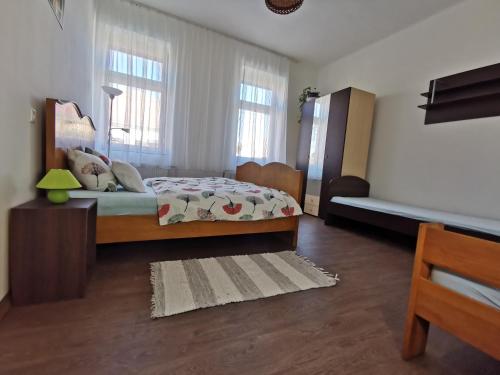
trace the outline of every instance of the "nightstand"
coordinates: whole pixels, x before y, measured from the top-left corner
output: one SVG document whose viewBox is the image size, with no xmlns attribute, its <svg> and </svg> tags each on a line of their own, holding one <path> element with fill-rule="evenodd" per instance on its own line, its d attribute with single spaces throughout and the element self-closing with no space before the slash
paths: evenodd
<svg viewBox="0 0 500 375">
<path fill-rule="evenodd" d="M 58 205 L 51 204 L 46 198 L 39 198 L 11 209 L 10 214 L 9 245 L 11 301 L 13 305 L 23 305 L 83 297 L 90 272 L 95 262 L 96 252 L 96 241 L 95 236 L 97 203 L 95 199 L 71 199 L 64 204 Z"/>
</svg>

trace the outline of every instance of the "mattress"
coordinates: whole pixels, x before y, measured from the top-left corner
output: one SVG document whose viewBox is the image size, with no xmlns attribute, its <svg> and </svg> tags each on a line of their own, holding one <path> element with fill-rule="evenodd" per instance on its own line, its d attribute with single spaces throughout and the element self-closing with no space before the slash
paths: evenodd
<svg viewBox="0 0 500 375">
<path fill-rule="evenodd" d="M 144 193 L 129 192 L 119 187 L 118 192 L 101 192 L 85 190 L 71 190 L 69 193 L 71 198 L 96 198 L 98 202 L 97 215 L 102 216 L 138 215 L 157 215 L 157 198 L 151 187 L 146 186 L 146 192 Z"/>
<path fill-rule="evenodd" d="M 500 310 L 500 289 L 497 289 L 483 285 L 465 278 L 443 270 L 439 268 L 434 268 L 431 274 L 431 280 L 435 283 L 478 301 Z"/>
<path fill-rule="evenodd" d="M 397 203 L 370 198 L 332 197 L 331 202 L 370 210 L 409 218 L 425 222 L 438 222 L 453 227 L 491 234 L 500 237 L 500 221 L 456 214 L 440 211 L 430 209 L 426 209 Z"/>
</svg>

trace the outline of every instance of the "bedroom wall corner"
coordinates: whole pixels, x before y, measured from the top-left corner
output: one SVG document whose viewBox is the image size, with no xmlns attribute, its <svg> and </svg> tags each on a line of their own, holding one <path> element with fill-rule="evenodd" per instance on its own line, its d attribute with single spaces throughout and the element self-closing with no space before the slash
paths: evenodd
<svg viewBox="0 0 500 375">
<path fill-rule="evenodd" d="M 312 64 L 304 62 L 291 62 L 290 66 L 289 89 L 288 96 L 287 123 L 287 143 L 286 148 L 287 160 L 287 164 L 293 167 L 296 165 L 296 156 L 298 144 L 298 140 L 300 131 L 300 125 L 298 122 L 300 115 L 298 104 L 298 99 L 304 88 L 310 86 L 315 87 L 318 75 L 318 68 Z"/>
<path fill-rule="evenodd" d="M 52 97 L 76 101 L 84 113 L 91 113 L 91 79 L 93 32 L 95 9 L 95 1 L 65 1 L 64 28 L 60 28 L 48 1 L 17 0 L 4 3 L 0 15 L 0 48 L 3 57 L 0 62 L 0 81 L 2 85 L 0 92 L 0 124 L 2 136 L 0 138 L 0 159 L 2 163 L 0 170 L 0 301 L 8 292 L 8 216 L 10 208 L 36 197 L 36 192 L 34 186 L 42 171 L 41 135 L 44 115 L 45 97 Z M 31 108 L 37 109 L 37 118 L 34 124 L 28 121 Z"/>
</svg>

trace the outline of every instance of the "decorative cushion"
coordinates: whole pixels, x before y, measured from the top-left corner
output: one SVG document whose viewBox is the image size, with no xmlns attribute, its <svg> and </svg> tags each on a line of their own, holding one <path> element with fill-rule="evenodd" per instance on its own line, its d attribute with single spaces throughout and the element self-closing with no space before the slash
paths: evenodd
<svg viewBox="0 0 500 375">
<path fill-rule="evenodd" d="M 97 191 L 116 191 L 117 187 L 116 180 L 109 166 L 97 156 L 76 150 L 70 150 L 67 151 L 67 155 L 70 168 L 72 172 L 85 189 Z"/>
<path fill-rule="evenodd" d="M 111 166 L 111 160 L 105 155 L 94 149 L 87 147 L 85 147 L 85 153 L 91 154 L 96 156 L 100 158 L 106 165 Z"/>
<path fill-rule="evenodd" d="M 145 193 L 145 187 L 140 174 L 137 169 L 130 164 L 123 161 L 113 160 L 111 169 L 119 183 L 127 190 L 133 192 Z"/>
</svg>

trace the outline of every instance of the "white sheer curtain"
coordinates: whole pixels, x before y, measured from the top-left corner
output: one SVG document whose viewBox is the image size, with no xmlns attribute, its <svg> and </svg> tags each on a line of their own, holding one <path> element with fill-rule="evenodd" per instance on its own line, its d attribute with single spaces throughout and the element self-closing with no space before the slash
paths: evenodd
<svg viewBox="0 0 500 375">
<path fill-rule="evenodd" d="M 250 160 L 265 163 L 276 160 L 281 161 L 285 159 L 285 148 L 280 145 L 286 137 L 286 126 L 275 126 L 286 123 L 287 93 L 287 72 L 286 67 L 282 67 L 278 70 L 272 64 L 263 64 L 258 61 L 246 58 L 242 64 L 239 109 L 238 107 L 237 156 L 237 164 Z M 285 75 L 280 71 L 286 71 Z"/>
<path fill-rule="evenodd" d="M 170 135 L 168 127 L 163 126 L 166 122 L 168 95 L 169 45 L 164 41 L 133 30 L 124 29 L 119 25 L 113 26 L 108 23 L 98 23 L 97 36 L 105 43 L 97 43 L 95 78 L 96 85 L 94 95 L 96 105 L 95 110 L 97 120 L 97 146 L 104 151 L 107 147 L 109 108 L 109 99 L 101 89 L 101 84 L 110 85 L 123 91 L 123 94 L 114 99 L 112 128 L 119 128 L 111 131 L 111 157 L 126 160 L 138 165 L 142 164 L 164 166 L 169 164 Z M 119 129 L 127 129 L 126 132 Z"/>
<path fill-rule="evenodd" d="M 97 3 L 95 54 L 94 118 L 98 129 L 98 147 L 105 152 L 107 143 L 109 103 L 100 86 L 104 84 L 118 87 L 125 93 L 114 100 L 113 127 L 130 129 L 129 133 L 118 130 L 112 130 L 111 157 L 130 161 L 135 164 L 166 167 L 174 166 L 179 169 L 220 171 L 234 169 L 236 165 L 248 160 L 260 162 L 285 161 L 286 147 L 286 111 L 289 63 L 288 59 L 179 20 L 161 13 L 121 0 L 108 0 Z"/>
</svg>

